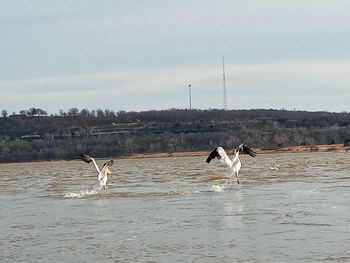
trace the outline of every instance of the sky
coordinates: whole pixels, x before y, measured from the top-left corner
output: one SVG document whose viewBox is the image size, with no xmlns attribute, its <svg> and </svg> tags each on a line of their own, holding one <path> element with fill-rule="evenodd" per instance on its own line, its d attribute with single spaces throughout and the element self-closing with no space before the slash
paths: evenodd
<svg viewBox="0 0 350 263">
<path fill-rule="evenodd" d="M 342 0 L 170 0 L 0 0 L 0 110 L 5 109 L 10 113 L 31 108 L 41 108 L 51 114 L 74 107 L 81 109 L 100 109 L 135 111 L 160 110 L 174 108 L 189 108 L 189 85 L 191 85 L 192 108 L 199 109 L 223 108 L 223 55 L 225 60 L 227 99 L 228 109 L 278 109 L 339 112 L 350 112 L 350 1 Z"/>
</svg>

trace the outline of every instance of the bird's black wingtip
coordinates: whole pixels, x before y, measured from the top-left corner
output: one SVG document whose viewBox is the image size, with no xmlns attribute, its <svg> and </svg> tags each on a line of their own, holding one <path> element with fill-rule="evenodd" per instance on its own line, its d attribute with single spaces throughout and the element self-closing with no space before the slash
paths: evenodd
<svg viewBox="0 0 350 263">
<path fill-rule="evenodd" d="M 212 150 L 206 160 L 207 163 L 210 163 L 212 159 L 216 158 L 220 159 L 220 156 L 217 150 L 219 148 L 216 148 Z"/>
<path fill-rule="evenodd" d="M 252 157 L 256 157 L 257 155 L 258 154 L 245 144 L 244 146 L 246 153 L 250 155 Z"/>
<path fill-rule="evenodd" d="M 105 162 L 103 166 L 103 167 L 107 166 L 108 167 L 112 167 L 114 163 L 114 161 L 112 160 L 108 160 L 110 161 Z"/>
<path fill-rule="evenodd" d="M 80 154 L 80 155 L 79 159 L 85 161 L 83 162 L 89 163 L 93 160 L 92 159 L 89 155 L 84 154 Z"/>
<path fill-rule="evenodd" d="M 257 155 L 257 153 L 250 148 L 246 143 L 242 143 L 238 148 L 238 150 L 239 150 L 241 154 L 247 154 L 251 156 L 252 157 L 256 157 Z"/>
</svg>

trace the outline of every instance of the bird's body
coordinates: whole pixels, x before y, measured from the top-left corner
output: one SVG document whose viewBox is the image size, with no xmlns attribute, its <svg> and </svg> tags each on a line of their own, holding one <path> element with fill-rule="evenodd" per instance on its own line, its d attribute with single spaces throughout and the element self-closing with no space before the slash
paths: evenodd
<svg viewBox="0 0 350 263">
<path fill-rule="evenodd" d="M 99 168 L 96 162 L 93 158 L 88 155 L 84 154 L 83 153 L 80 157 L 84 162 L 88 163 L 92 162 L 94 165 L 98 173 L 98 181 L 101 188 L 106 188 L 107 182 L 108 177 L 107 176 L 111 174 L 111 171 L 109 169 L 113 164 L 113 160 L 111 160 L 103 164 L 101 171 Z"/>
<path fill-rule="evenodd" d="M 240 158 L 239 157 L 239 152 L 237 151 L 234 155 L 233 159 L 232 160 L 232 166 L 230 168 L 232 169 L 233 173 L 237 175 L 237 182 L 240 183 L 238 177 L 238 173 L 242 166 L 242 162 Z"/>
<path fill-rule="evenodd" d="M 225 151 L 222 147 L 218 147 L 213 150 L 212 151 L 209 155 L 206 161 L 208 164 L 213 158 L 218 158 L 222 164 L 231 169 L 232 173 L 232 175 L 236 175 L 237 183 L 240 184 L 238 174 L 242 166 L 242 162 L 239 155 L 242 154 L 248 154 L 253 157 L 255 157 L 256 153 L 252 150 L 245 144 L 244 143 L 235 149 L 234 154 L 232 160 L 229 158 Z"/>
<path fill-rule="evenodd" d="M 108 175 L 112 173 L 110 171 L 109 169 L 113 164 L 113 160 L 109 160 L 111 161 L 106 162 L 103 166 L 98 176 L 98 181 L 100 182 L 100 186 L 103 188 L 106 188 L 107 183 Z"/>
<path fill-rule="evenodd" d="M 274 170 L 278 171 L 279 169 L 276 164 L 276 162 L 274 162 L 274 165 L 269 167 L 270 170 Z"/>
</svg>

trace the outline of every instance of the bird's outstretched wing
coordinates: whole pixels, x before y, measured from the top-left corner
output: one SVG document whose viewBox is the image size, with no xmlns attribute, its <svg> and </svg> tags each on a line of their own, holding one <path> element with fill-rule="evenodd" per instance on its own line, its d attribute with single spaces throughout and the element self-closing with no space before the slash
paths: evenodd
<svg viewBox="0 0 350 263">
<path fill-rule="evenodd" d="M 207 163 L 210 163 L 212 159 L 218 158 L 219 159 L 221 158 L 217 150 L 217 148 L 216 148 L 214 149 L 213 149 L 211 153 L 209 155 L 206 160 Z"/>
<path fill-rule="evenodd" d="M 114 161 L 112 160 L 109 161 L 105 163 L 104 164 L 101 170 L 100 175 L 102 176 L 106 174 L 107 174 L 107 171 L 108 173 L 110 167 L 113 166 Z M 100 178 L 99 179 L 100 181 Z"/>
<path fill-rule="evenodd" d="M 92 163 L 94 164 L 95 168 L 96 169 L 99 174 L 100 172 L 100 170 L 95 160 L 93 159 L 95 158 L 89 157 L 91 156 L 85 154 L 81 154 L 79 158 L 80 159 L 87 163 L 93 162 Z"/>
<path fill-rule="evenodd" d="M 114 161 L 112 160 L 109 161 L 105 163 L 104 164 L 101 170 L 101 171 L 98 176 L 98 181 L 102 181 L 100 180 L 104 177 L 107 176 L 108 172 L 110 167 L 113 166 Z"/>
<path fill-rule="evenodd" d="M 209 155 L 206 161 L 208 163 L 210 163 L 211 160 L 215 158 L 217 158 L 225 165 L 229 167 L 232 165 L 232 161 L 230 159 L 227 155 L 225 151 L 222 147 L 218 147 L 213 150 L 212 151 Z"/>
<path fill-rule="evenodd" d="M 108 168 L 112 166 L 113 166 L 114 162 L 115 161 L 111 160 L 105 163 L 104 164 L 101 170 L 102 171 L 103 171 Z"/>
<path fill-rule="evenodd" d="M 247 144 L 243 143 L 239 146 L 238 146 L 237 150 L 239 150 L 240 154 L 248 154 L 253 157 L 254 157 L 258 154 L 252 150 L 252 149 L 247 146 Z"/>
</svg>

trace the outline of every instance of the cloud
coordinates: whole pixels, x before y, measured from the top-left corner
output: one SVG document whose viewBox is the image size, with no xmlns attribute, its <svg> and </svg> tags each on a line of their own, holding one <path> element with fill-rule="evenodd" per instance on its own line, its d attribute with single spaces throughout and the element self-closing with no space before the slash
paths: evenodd
<svg viewBox="0 0 350 263">
<path fill-rule="evenodd" d="M 67 1 L 59 2 L 51 0 L 43 1 L 37 0 L 29 1 L 20 0 L 3 3 L 0 13 L 1 30 L 0 39 L 0 89 L 4 108 L 18 110 L 32 106 L 41 107 L 53 113 L 58 109 L 76 106 L 81 107 L 135 110 L 157 109 L 175 107 L 181 108 L 188 107 L 187 86 L 191 82 L 193 90 L 193 106 L 200 108 L 217 108 L 222 106 L 222 86 L 221 55 L 226 57 L 228 97 L 229 106 L 233 108 L 283 107 L 310 109 L 348 110 L 344 101 L 348 81 L 350 29 L 347 25 L 350 2 L 346 0 L 329 1 L 309 0 L 265 0 L 230 1 L 188 0 L 117 1 L 105 0 Z"/>
<path fill-rule="evenodd" d="M 184 67 L 157 68 L 122 71 L 103 72 L 92 74 L 80 74 L 49 78 L 8 81 L 1 81 L 0 85 L 5 103 L 4 107 L 13 110 L 18 110 L 32 106 L 41 107 L 55 113 L 60 108 L 76 107 L 81 108 L 106 108 L 114 110 L 141 110 L 171 108 L 188 108 L 188 84 L 192 85 L 193 104 L 194 108 L 220 108 L 222 104 L 222 73 L 221 65 L 207 65 L 195 67 L 188 66 Z M 226 64 L 227 91 L 230 108 L 291 108 L 319 110 L 327 109 L 337 111 L 347 110 L 347 102 L 350 98 L 347 91 L 350 78 L 348 74 L 349 62 L 336 61 L 330 62 L 312 62 L 296 61 L 284 63 L 280 62 L 242 64 Z M 26 101 L 31 97 L 30 104 Z"/>
<path fill-rule="evenodd" d="M 108 108 L 116 110 L 121 109 L 135 110 L 148 109 L 160 109 L 158 105 L 161 105 L 166 108 L 171 107 L 182 107 L 185 105 L 170 102 L 184 94 L 183 98 L 187 96 L 187 86 L 190 81 L 195 82 L 208 78 L 213 74 L 209 68 L 199 68 L 195 69 L 183 68 L 159 68 L 157 69 L 139 69 L 131 71 L 123 71 L 103 72 L 92 74 L 83 74 L 54 77 L 39 79 L 30 79 L 10 81 L 0 81 L 0 88 L 3 92 L 4 96 L 4 101 L 12 101 L 11 103 L 4 106 L 17 111 L 24 108 L 29 107 L 27 100 L 30 96 L 30 105 L 36 104 L 46 109 L 49 107 L 49 111 L 56 112 L 58 108 L 79 107 Z M 157 105 L 154 99 L 165 102 Z M 52 100 L 53 104 L 47 102 Z M 50 105 L 55 105 L 54 108 Z"/>
<path fill-rule="evenodd" d="M 234 83 L 230 82 L 230 98 L 231 105 L 235 105 L 235 108 L 275 108 L 279 109 L 284 108 L 288 109 L 315 110 L 348 111 L 347 101 L 350 99 L 350 95 L 347 91 L 350 77 L 347 73 L 350 62 L 338 61 L 319 62 L 319 61 L 308 62 L 302 61 L 293 61 L 295 62 L 255 64 L 251 64 L 234 67 L 230 70 Z M 232 95 L 232 93 L 237 93 L 237 100 Z"/>
<path fill-rule="evenodd" d="M 3 74 L 0 79 L 28 78 L 72 74 L 80 74 L 118 69 L 145 67 L 154 67 L 185 64 L 200 64 L 208 62 L 223 54 L 230 56 L 236 63 L 294 59 L 298 60 L 319 58 L 324 59 L 344 58 L 347 53 L 350 33 L 347 25 L 350 2 L 343 0 L 338 0 L 337 5 L 332 1 L 302 0 L 286 1 L 271 0 L 261 1 L 254 0 L 244 1 L 221 1 L 217 3 L 210 1 L 129 1 L 125 3 L 121 1 L 78 1 L 59 3 L 52 1 L 14 1 L 2 6 L 1 10 L 2 34 L 0 34 L 1 55 L 0 70 Z"/>
</svg>

